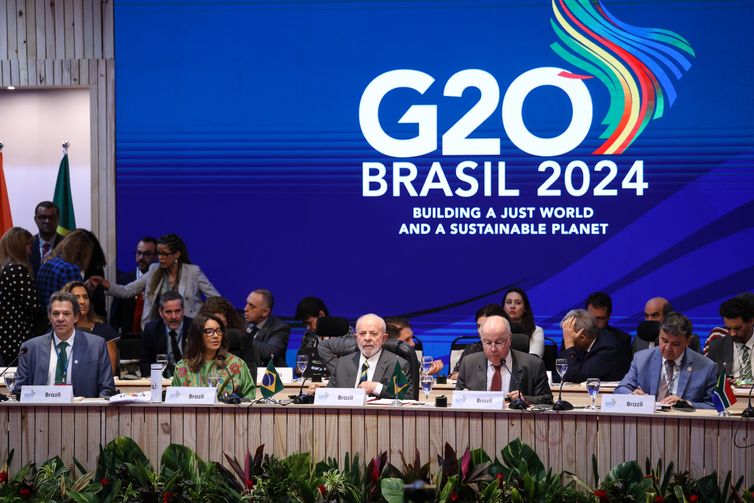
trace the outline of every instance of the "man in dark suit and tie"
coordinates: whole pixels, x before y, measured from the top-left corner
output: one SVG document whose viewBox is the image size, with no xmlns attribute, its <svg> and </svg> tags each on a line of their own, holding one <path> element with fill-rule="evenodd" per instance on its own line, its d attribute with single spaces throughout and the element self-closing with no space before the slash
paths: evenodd
<svg viewBox="0 0 754 503">
<path fill-rule="evenodd" d="M 565 358 L 568 362 L 568 369 L 564 376 L 564 381 L 578 383 L 585 381 L 589 378 L 598 378 L 604 381 L 619 381 L 626 373 L 630 365 L 630 353 L 626 351 L 624 343 L 619 339 L 611 336 L 599 328 L 597 320 L 587 310 L 577 309 L 569 312 L 562 321 L 563 341 L 564 348 L 560 353 L 559 358 Z"/>
<path fill-rule="evenodd" d="M 335 369 L 327 387 L 346 388 L 356 387 L 364 389 L 367 394 L 384 398 L 395 398 L 388 389 L 390 380 L 394 374 L 397 362 L 409 380 L 406 397 L 416 397 L 416 384 L 411 377 L 409 362 L 393 353 L 382 348 L 388 336 L 385 321 L 375 314 L 366 314 L 358 319 L 356 324 L 355 337 L 358 351 L 339 357 L 335 365 Z"/>
<path fill-rule="evenodd" d="M 120 298 L 114 297 L 111 305 L 109 324 L 121 334 L 136 333 L 142 333 L 141 322 L 144 304 L 143 291 L 134 298 Z M 137 243 L 136 254 L 136 270 L 129 272 L 117 271 L 117 284 L 124 285 L 132 282 L 146 274 L 151 264 L 155 262 L 157 258 L 156 246 L 158 241 L 152 237 L 144 237 Z"/>
<path fill-rule="evenodd" d="M 719 311 L 724 323 L 724 328 L 728 335 L 717 338 L 710 343 L 707 356 L 717 363 L 718 373 L 722 372 L 723 364 L 726 369 L 726 374 L 736 381 L 752 382 L 752 351 L 754 347 L 754 309 L 750 303 L 739 297 L 725 300 L 721 305 Z"/>
<path fill-rule="evenodd" d="M 57 232 L 59 217 L 59 210 L 53 202 L 49 201 L 42 201 L 36 205 L 34 219 L 39 231 L 34 237 L 30 258 L 35 278 L 36 278 L 43 261 L 60 242 L 65 237 Z"/>
<path fill-rule="evenodd" d="M 267 366 L 271 357 L 275 367 L 286 367 L 286 351 L 290 334 L 290 326 L 272 314 L 274 299 L 271 292 L 265 289 L 256 289 L 249 294 L 244 311 L 245 319 L 248 323 L 247 330 L 248 337 L 243 343 L 241 354 L 247 365 L 261 368 Z M 258 356 L 254 356 L 252 352 L 256 352 Z"/>
<path fill-rule="evenodd" d="M 544 362 L 537 356 L 511 349 L 512 338 L 509 322 L 500 315 L 487 316 L 479 331 L 483 352 L 469 354 L 461 361 L 456 386 L 456 390 L 486 391 L 501 391 L 512 400 L 523 399 L 530 404 L 552 403 L 552 395 L 546 375 Z"/>
<path fill-rule="evenodd" d="M 178 292 L 170 291 L 161 295 L 159 303 L 159 311 L 160 319 L 151 321 L 145 325 L 142 335 L 142 355 L 140 359 L 140 369 L 142 377 L 148 377 L 150 373 L 150 364 L 155 363 L 157 354 L 166 354 L 168 358 L 168 365 L 166 369 L 166 375 L 171 376 L 176 363 L 181 360 L 185 350 L 188 331 L 193 319 L 184 316 L 183 307 L 183 298 Z"/>
<path fill-rule="evenodd" d="M 92 398 L 110 396 L 116 392 L 105 340 L 102 337 L 75 329 L 75 324 L 80 315 L 80 307 L 75 295 L 65 292 L 57 292 L 51 295 L 48 307 L 48 314 L 53 330 L 49 333 L 30 339 L 21 346 L 27 350 L 19 358 L 14 391 L 20 392 L 23 385 L 72 385 L 74 395 Z"/>
<path fill-rule="evenodd" d="M 674 311 L 670 301 L 662 297 L 654 297 L 647 301 L 644 308 L 644 317 L 645 321 L 656 321 L 661 324 L 668 313 Z M 641 338 L 638 335 L 634 337 L 631 345 L 633 353 L 646 349 L 655 347 L 659 344 L 657 339 L 648 341 Z M 700 343 L 699 338 L 696 334 L 692 334 L 690 339 L 689 346 L 693 351 L 700 352 Z"/>
<path fill-rule="evenodd" d="M 640 351 L 634 355 L 629 371 L 613 393 L 620 394 L 647 394 L 654 395 L 660 404 L 674 405 L 680 400 L 685 400 L 696 408 L 713 409 L 712 395 L 716 382 L 716 365 L 713 361 L 690 349 L 689 345 L 692 329 L 692 325 L 688 318 L 678 312 L 671 312 L 666 315 L 660 328 L 659 343 L 657 347 Z"/>
</svg>

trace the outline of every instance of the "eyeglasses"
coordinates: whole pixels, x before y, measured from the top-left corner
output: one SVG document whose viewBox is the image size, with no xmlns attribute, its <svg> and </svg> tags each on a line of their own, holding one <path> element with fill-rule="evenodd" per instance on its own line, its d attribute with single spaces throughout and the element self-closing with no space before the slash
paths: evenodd
<svg viewBox="0 0 754 503">
<path fill-rule="evenodd" d="M 155 255 L 155 253 L 150 251 L 145 252 L 139 251 L 138 250 L 135 252 L 137 257 L 143 256 L 144 257 L 150 257 Z"/>
<path fill-rule="evenodd" d="M 223 329 L 221 328 L 205 328 L 203 331 L 204 335 L 209 338 L 216 337 L 222 337 L 223 333 Z"/>
<path fill-rule="evenodd" d="M 166 257 L 174 254 L 177 252 L 159 252 L 156 254 L 160 257 Z"/>
<path fill-rule="evenodd" d="M 504 346 L 507 342 L 507 340 L 503 340 L 505 341 L 481 341 L 484 346 L 488 348 L 500 348 Z"/>
</svg>

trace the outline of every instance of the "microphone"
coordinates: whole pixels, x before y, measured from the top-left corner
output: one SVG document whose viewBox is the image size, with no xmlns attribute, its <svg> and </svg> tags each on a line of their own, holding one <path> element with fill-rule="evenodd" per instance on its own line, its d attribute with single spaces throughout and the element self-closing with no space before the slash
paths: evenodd
<svg viewBox="0 0 754 503">
<path fill-rule="evenodd" d="M 565 380 L 565 371 L 563 375 L 560 379 L 559 392 L 558 399 L 553 406 L 551 410 L 560 411 L 565 411 L 574 409 L 573 405 L 569 402 L 562 399 L 562 390 L 563 384 Z"/>
<path fill-rule="evenodd" d="M 508 408 L 516 410 L 525 410 L 528 408 L 528 404 L 521 394 L 519 388 L 519 397 L 509 403 Z M 510 370 L 507 366 L 505 360 L 501 360 L 502 366 L 503 366 L 512 378 L 512 374 Z"/>
<path fill-rule="evenodd" d="M 230 378 L 231 383 L 232 387 L 232 393 L 230 394 L 225 393 L 219 400 L 224 403 L 238 405 L 244 399 L 235 392 L 236 387 L 232 373 L 228 370 L 225 361 L 227 355 L 218 355 L 217 360 L 221 362 L 222 367 L 226 372 Z"/>
<path fill-rule="evenodd" d="M 0 378 L 4 376 L 4 375 L 8 370 L 11 367 L 18 361 L 21 355 L 25 354 L 28 350 L 27 346 L 22 346 L 19 351 L 16 357 L 12 360 L 10 364 L 6 366 L 4 370 L 0 374 Z M 9 400 L 9 397 L 4 394 L 0 394 L 0 402 Z M 9 393 L 12 391 L 8 389 Z"/>
<path fill-rule="evenodd" d="M 742 417 L 750 418 L 754 417 L 754 408 L 752 405 L 752 392 L 754 389 L 754 383 L 752 383 L 748 396 L 748 405 L 746 409 L 742 412 Z"/>
</svg>

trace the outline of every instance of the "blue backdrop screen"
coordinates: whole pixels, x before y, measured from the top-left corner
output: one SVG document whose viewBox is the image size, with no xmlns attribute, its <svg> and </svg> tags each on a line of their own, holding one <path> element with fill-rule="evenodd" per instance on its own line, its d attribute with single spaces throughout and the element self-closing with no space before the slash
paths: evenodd
<svg viewBox="0 0 754 503">
<path fill-rule="evenodd" d="M 435 354 L 447 354 L 447 342 L 456 335 L 472 333 L 473 312 L 484 303 L 498 302 L 508 284 L 528 290 L 537 323 L 558 338 L 557 322 L 568 309 L 581 306 L 590 291 L 605 290 L 614 298 L 614 323 L 632 333 L 647 298 L 663 295 L 690 316 L 701 336 L 716 322 L 720 300 L 751 288 L 754 271 L 752 137 L 754 66 L 751 62 L 753 2 L 636 1 L 632 2 L 534 1 L 145 2 L 116 1 L 116 136 L 118 267 L 132 269 L 134 245 L 142 235 L 176 232 L 186 240 L 192 260 L 200 265 L 223 295 L 240 307 L 250 289 L 264 287 L 274 291 L 278 315 L 291 315 L 301 296 L 322 296 L 333 313 L 353 318 L 366 312 L 412 315 L 416 330 Z"/>
</svg>

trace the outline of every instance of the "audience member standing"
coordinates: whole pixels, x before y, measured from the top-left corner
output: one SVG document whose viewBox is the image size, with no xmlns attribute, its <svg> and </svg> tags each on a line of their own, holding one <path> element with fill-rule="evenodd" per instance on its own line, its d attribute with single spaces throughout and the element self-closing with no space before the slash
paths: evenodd
<svg viewBox="0 0 754 503">
<path fill-rule="evenodd" d="M 29 254 L 34 276 L 37 276 L 42 263 L 49 257 L 53 249 L 57 247 L 64 237 L 57 232 L 59 217 L 59 209 L 52 201 L 44 201 L 36 204 L 34 220 L 38 229 L 38 233 L 34 237 L 30 255 Z"/>
<path fill-rule="evenodd" d="M 125 285 L 115 284 L 98 276 L 90 278 L 93 284 L 102 284 L 111 296 L 119 298 L 133 298 L 143 291 L 144 297 L 143 313 L 141 320 L 142 329 L 149 321 L 157 318 L 158 312 L 159 298 L 167 292 L 178 292 L 184 300 L 184 308 L 186 316 L 194 318 L 199 311 L 203 301 L 202 296 L 220 296 L 220 294 L 202 271 L 200 267 L 191 263 L 186 246 L 182 239 L 175 234 L 168 234 L 159 238 L 157 245 L 158 264 L 152 264 L 146 274 L 132 282 Z"/>
<path fill-rule="evenodd" d="M 534 317 L 528 297 L 524 290 L 520 288 L 514 287 L 507 290 L 503 298 L 502 304 L 513 331 L 516 333 L 523 333 L 529 336 L 529 353 L 536 355 L 542 358 L 544 354 L 544 333 L 543 329 L 535 324 Z"/>
<path fill-rule="evenodd" d="M 111 305 L 109 323 L 115 330 L 122 334 L 131 333 L 142 333 L 141 321 L 144 305 L 144 292 L 140 292 L 133 298 L 126 299 L 114 298 Z M 137 244 L 135 255 L 136 263 L 136 270 L 127 272 L 117 271 L 116 284 L 128 284 L 147 274 L 150 266 L 157 258 L 157 240 L 152 237 L 144 237 Z"/>
<path fill-rule="evenodd" d="M 13 227 L 6 232 L 0 240 L 0 357 L 4 362 L 9 364 L 17 355 L 22 343 L 33 335 L 33 330 L 35 315 L 37 308 L 36 293 L 32 276 L 32 268 L 29 262 L 29 253 L 33 240 L 31 233 L 21 227 Z"/>
</svg>

